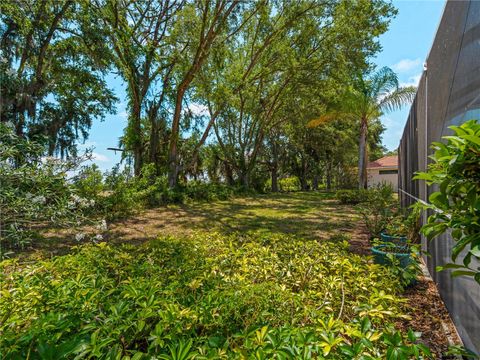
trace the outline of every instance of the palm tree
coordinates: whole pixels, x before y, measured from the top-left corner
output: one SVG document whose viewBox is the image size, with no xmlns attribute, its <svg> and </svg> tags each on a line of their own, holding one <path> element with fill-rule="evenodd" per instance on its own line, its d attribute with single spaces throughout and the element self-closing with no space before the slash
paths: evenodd
<svg viewBox="0 0 480 360">
<path fill-rule="evenodd" d="M 315 127 L 332 120 L 348 120 L 360 123 L 359 151 L 359 160 L 358 164 L 359 174 L 359 188 L 367 188 L 367 172 L 366 170 L 368 158 L 367 138 L 369 125 L 372 121 L 377 119 L 384 114 L 399 109 L 404 105 L 412 102 L 415 96 L 416 88 L 411 86 L 407 87 L 400 87 L 397 76 L 393 70 L 387 67 L 383 67 L 369 77 L 361 76 L 356 83 L 354 87 L 349 88 L 341 98 L 339 105 L 335 109 L 324 114 L 318 118 L 313 120 L 308 123 L 308 127 Z"/>
</svg>

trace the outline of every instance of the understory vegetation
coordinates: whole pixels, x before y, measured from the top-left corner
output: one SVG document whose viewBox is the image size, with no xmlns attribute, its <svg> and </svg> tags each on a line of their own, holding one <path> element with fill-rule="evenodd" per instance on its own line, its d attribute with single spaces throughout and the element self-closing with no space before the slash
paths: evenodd
<svg viewBox="0 0 480 360">
<path fill-rule="evenodd" d="M 389 68 L 376 69 L 371 59 L 382 49 L 377 38 L 385 32 L 397 11 L 389 1 L 380 0 L 319 2 L 311 0 L 298 1 L 150 0 L 135 2 L 100 0 L 84 1 L 59 0 L 25 1 L 5 0 L 0 4 L 0 75 L 2 79 L 0 121 L 12 125 L 16 136 L 42 143 L 44 155 L 67 159 L 79 155 L 94 123 L 110 118 L 112 114 L 126 112 L 116 140 L 101 147 L 111 146 L 122 153 L 122 160 L 130 164 L 130 171 L 137 179 L 146 171 L 162 179 L 159 185 L 170 190 L 161 196 L 177 202 L 181 196 L 175 191 L 192 179 L 258 191 L 300 188 L 305 191 L 310 189 L 358 186 L 356 167 L 359 151 L 362 159 L 380 157 L 386 150 L 380 142 L 384 128 L 379 119 L 382 113 L 400 107 L 413 97 L 414 89 L 401 87 L 396 74 Z M 306 128 L 309 121 L 335 109 L 346 115 L 333 118 L 316 128 Z M 369 118 L 347 115 L 346 102 L 356 108 L 368 107 Z M 154 198 L 146 201 L 161 202 L 165 199 Z M 361 174 L 367 164 L 362 162 Z"/>
<path fill-rule="evenodd" d="M 429 354 L 428 350 L 416 341 L 416 333 L 402 334 L 394 329 L 393 321 L 404 316 L 404 300 L 398 296 L 401 286 L 396 276 L 387 268 L 370 263 L 367 258 L 349 253 L 348 242 L 337 237 L 321 243 L 292 236 L 252 233 L 227 235 L 198 233 L 188 237 L 159 238 L 142 246 L 111 246 L 105 243 L 85 245 L 77 248 L 72 254 L 20 267 L 15 260 L 3 261 L 2 268 L 0 310 L 2 317 L 0 346 L 6 359 L 28 358 L 51 359 L 76 358 L 135 359 L 244 358 L 265 359 L 274 357 L 283 359 L 314 358 L 349 359 L 355 358 L 372 359 L 382 358 L 401 359 Z"/>
</svg>

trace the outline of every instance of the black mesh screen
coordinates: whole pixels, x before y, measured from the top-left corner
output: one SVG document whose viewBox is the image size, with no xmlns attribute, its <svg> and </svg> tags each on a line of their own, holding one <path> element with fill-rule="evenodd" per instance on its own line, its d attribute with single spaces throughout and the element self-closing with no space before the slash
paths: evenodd
<svg viewBox="0 0 480 360">
<path fill-rule="evenodd" d="M 400 162 L 399 169 L 399 195 L 403 206 L 408 207 L 418 199 L 428 202 L 428 196 L 434 189 L 427 188 L 423 181 L 411 181 L 412 177 L 416 171 L 425 170 L 428 163 L 428 155 L 432 154 L 429 145 L 434 141 L 441 141 L 441 137 L 450 133 L 448 126 L 462 123 L 471 119 L 480 119 L 480 0 L 464 1 L 448 0 L 434 42 L 426 63 L 428 68 L 422 75 L 415 100 L 412 105 L 400 144 L 399 151 Z M 436 272 L 434 267 L 450 262 L 450 252 L 453 242 L 452 238 L 448 234 L 439 237 L 431 242 L 422 239 L 422 248 L 431 254 L 425 258 L 430 273 L 437 284 L 441 295 L 444 300 L 461 337 L 467 347 L 480 353 L 480 285 L 468 277 L 452 278 L 448 272 Z"/>
</svg>

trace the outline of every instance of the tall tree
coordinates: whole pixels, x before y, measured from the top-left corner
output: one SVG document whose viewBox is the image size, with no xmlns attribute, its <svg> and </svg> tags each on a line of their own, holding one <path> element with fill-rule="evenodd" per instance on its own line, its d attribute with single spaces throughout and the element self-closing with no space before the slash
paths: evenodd
<svg viewBox="0 0 480 360">
<path fill-rule="evenodd" d="M 399 109 L 404 105 L 412 102 L 416 92 L 416 87 L 400 87 L 397 76 L 390 68 L 385 67 L 370 75 L 366 75 L 365 73 L 353 80 L 353 85 L 344 92 L 331 111 L 328 111 L 316 119 L 309 122 L 309 127 L 314 127 L 331 120 L 340 120 L 344 119 L 352 121 L 356 121 L 359 125 L 359 134 L 358 183 L 360 188 L 366 188 L 367 186 L 368 138 L 369 127 L 373 122 L 378 120 L 380 116 L 387 112 Z"/>
<path fill-rule="evenodd" d="M 2 122 L 9 121 L 13 123 L 19 136 L 47 135 L 50 155 L 57 151 L 64 155 L 75 151 L 77 141 L 86 138 L 90 127 L 94 118 L 103 118 L 105 114 L 112 111 L 116 98 L 107 87 L 103 78 L 108 68 L 108 56 L 103 45 L 104 41 L 83 1 L 61 0 L 33 0 L 19 1 L 7 0 L 0 3 L 0 31 L 1 59 L 0 68 L 2 79 L 0 102 L 0 116 Z"/>
<path fill-rule="evenodd" d="M 191 84 L 208 58 L 213 47 L 229 39 L 243 25 L 242 18 L 236 16 L 236 12 L 247 7 L 255 7 L 254 3 L 246 3 L 235 0 L 202 0 L 187 4 L 182 11 L 178 21 L 174 38 L 175 43 L 186 44 L 186 49 L 184 61 L 179 61 L 175 71 L 176 80 L 173 86 L 174 98 L 173 115 L 171 125 L 171 133 L 169 147 L 169 168 L 168 181 L 170 187 L 176 187 L 180 168 L 178 161 L 178 144 L 181 128 L 181 117 L 184 107 L 184 98 Z M 189 28 L 192 31 L 184 31 Z"/>
<path fill-rule="evenodd" d="M 128 123 L 123 141 L 126 151 L 133 153 L 135 175 L 139 176 L 145 158 L 144 149 L 144 132 L 142 128 L 142 117 L 148 117 L 150 124 L 150 160 L 155 160 L 158 136 L 164 108 L 167 107 L 169 84 L 171 80 L 173 67 L 182 55 L 186 47 L 175 49 L 169 40 L 178 14 L 186 4 L 184 0 L 144 0 L 140 1 L 108 0 L 93 0 L 91 6 L 101 19 L 110 44 L 116 69 L 126 83 L 129 110 Z"/>
</svg>

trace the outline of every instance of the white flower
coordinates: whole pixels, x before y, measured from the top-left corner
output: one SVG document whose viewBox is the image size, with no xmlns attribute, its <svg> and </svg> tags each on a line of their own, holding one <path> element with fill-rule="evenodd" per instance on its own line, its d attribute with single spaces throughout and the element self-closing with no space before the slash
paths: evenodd
<svg viewBox="0 0 480 360">
<path fill-rule="evenodd" d="M 103 236 L 101 234 L 97 234 L 94 238 L 94 241 L 99 241 L 103 240 Z"/>
<path fill-rule="evenodd" d="M 107 222 L 104 218 L 98 227 L 99 229 L 103 231 L 107 231 L 108 229 Z"/>
<path fill-rule="evenodd" d="M 80 241 L 84 239 L 85 238 L 85 234 L 83 233 L 79 233 L 75 235 L 75 239 L 76 241 Z"/>
<path fill-rule="evenodd" d="M 46 200 L 45 196 L 41 195 L 34 197 L 32 200 L 33 203 L 45 204 Z"/>
<path fill-rule="evenodd" d="M 95 204 L 95 200 L 91 199 L 90 200 L 89 205 L 92 206 L 96 205 Z"/>
<path fill-rule="evenodd" d="M 108 229 L 107 223 L 106 220 L 102 220 L 100 224 L 98 225 L 98 229 L 102 231 L 107 231 Z"/>
</svg>

